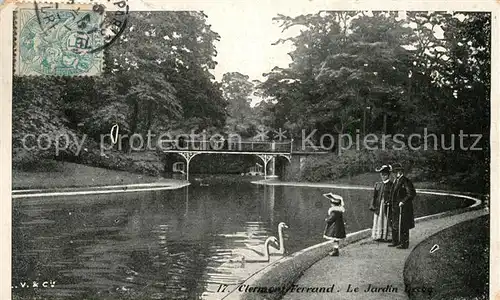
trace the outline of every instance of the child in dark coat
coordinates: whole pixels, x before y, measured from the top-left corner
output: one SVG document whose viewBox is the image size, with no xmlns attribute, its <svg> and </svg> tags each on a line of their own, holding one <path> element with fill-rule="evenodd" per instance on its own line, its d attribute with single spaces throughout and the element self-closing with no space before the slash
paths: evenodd
<svg viewBox="0 0 500 300">
<path fill-rule="evenodd" d="M 324 194 L 324 196 L 330 200 L 331 207 L 328 210 L 328 216 L 325 220 L 326 224 L 323 237 L 326 239 L 333 240 L 333 251 L 329 253 L 332 256 L 339 256 L 339 241 L 346 237 L 345 228 L 343 217 L 343 214 L 345 211 L 343 198 L 340 196 L 332 193 Z"/>
</svg>

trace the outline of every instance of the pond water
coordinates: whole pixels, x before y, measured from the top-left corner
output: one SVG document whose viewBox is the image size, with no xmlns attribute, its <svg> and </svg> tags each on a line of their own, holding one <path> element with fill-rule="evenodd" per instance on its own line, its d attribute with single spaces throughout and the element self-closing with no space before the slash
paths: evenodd
<svg viewBox="0 0 500 300">
<path fill-rule="evenodd" d="M 324 188 L 258 186 L 247 182 L 215 183 L 203 186 L 194 185 L 178 190 L 134 193 L 44 198 L 14 199 L 13 205 L 13 294 L 15 299 L 219 299 L 223 296 L 216 290 L 221 283 L 237 283 L 267 265 L 267 262 L 241 264 L 235 254 L 253 248 L 263 249 L 264 240 L 269 236 L 278 236 L 277 228 L 278 222 L 284 222 L 290 227 L 283 232 L 287 252 L 292 253 L 322 241 L 324 220 L 329 203 L 321 194 L 332 191 L 343 196 L 346 204 L 345 219 L 348 233 L 371 227 L 371 212 L 367 209 L 372 191 L 360 190 L 335 190 Z M 466 206 L 463 200 L 445 197 L 418 195 L 414 203 L 416 215 L 421 216 Z M 53 283 L 53 286 L 35 288 L 29 287 L 33 281 Z M 271 262 L 280 257 L 271 255 Z"/>
</svg>

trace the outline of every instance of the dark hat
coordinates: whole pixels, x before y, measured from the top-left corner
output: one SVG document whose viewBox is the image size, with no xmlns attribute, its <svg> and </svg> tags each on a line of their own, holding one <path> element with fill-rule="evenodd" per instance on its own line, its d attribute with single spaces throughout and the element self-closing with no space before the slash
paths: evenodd
<svg viewBox="0 0 500 300">
<path fill-rule="evenodd" d="M 331 193 L 323 194 L 323 196 L 330 200 L 331 203 L 336 205 L 340 205 L 342 203 L 343 199 L 340 195 L 337 195 L 330 192 Z"/>
<path fill-rule="evenodd" d="M 404 168 L 400 163 L 396 163 L 392 165 L 392 169 L 395 170 L 404 170 Z"/>
<path fill-rule="evenodd" d="M 386 172 L 388 173 L 392 171 L 392 169 L 391 165 L 383 165 L 380 167 L 375 169 L 375 171 L 380 173 L 381 172 Z"/>
</svg>

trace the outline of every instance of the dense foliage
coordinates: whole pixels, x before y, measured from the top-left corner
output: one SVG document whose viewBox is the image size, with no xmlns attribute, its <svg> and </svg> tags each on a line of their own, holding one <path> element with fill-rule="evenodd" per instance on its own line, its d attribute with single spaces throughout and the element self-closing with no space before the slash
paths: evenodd
<svg viewBox="0 0 500 300">
<path fill-rule="evenodd" d="M 155 165 L 143 162 L 137 163 L 129 148 L 127 138 L 121 141 L 120 147 L 102 156 L 99 150 L 100 135 L 109 133 L 114 124 L 120 125 L 120 134 L 176 132 L 213 132 L 238 133 L 247 138 L 253 137 L 259 128 L 284 129 L 295 138 L 300 138 L 302 130 L 338 135 L 397 134 L 407 137 L 414 133 L 443 135 L 445 145 L 454 145 L 454 150 L 444 150 L 440 142 L 427 144 L 428 149 L 414 150 L 407 146 L 422 146 L 425 141 L 417 140 L 398 151 L 375 151 L 363 149 L 325 157 L 312 158 L 301 175 L 304 180 L 329 180 L 370 170 L 377 164 L 399 160 L 414 168 L 422 179 L 445 181 L 455 184 L 467 181 L 481 189 L 487 181 L 489 165 L 490 50 L 491 14 L 485 13 L 407 12 L 405 16 L 395 12 L 324 12 L 293 17 L 278 15 L 275 19 L 285 31 L 296 26 L 301 29 L 299 35 L 277 41 L 292 44 L 291 63 L 287 68 L 276 67 L 266 74 L 263 82 L 252 81 L 248 76 L 235 71 L 226 73 L 220 82 L 216 82 L 211 72 L 216 66 L 215 42 L 221 38 L 207 23 L 207 16 L 200 12 L 135 12 L 130 14 L 129 26 L 118 41 L 104 53 L 107 65 L 105 73 L 100 77 L 64 78 L 40 77 L 14 78 L 13 109 L 13 132 L 14 166 L 20 166 L 54 154 L 53 145 L 45 150 L 25 151 L 20 143 L 26 134 L 47 134 L 53 139 L 62 134 L 67 135 L 68 150 L 60 158 L 99 166 L 158 174 L 162 166 L 150 152 L 144 161 L 156 161 Z M 481 134 L 480 151 L 461 150 L 460 131 L 464 134 Z M 87 138 L 78 156 L 74 156 L 85 134 Z M 265 100 L 253 107 L 249 104 L 257 97 Z M 465 139 L 465 145 L 470 147 L 475 139 Z M 245 167 L 254 162 L 249 160 L 244 163 Z"/>
<path fill-rule="evenodd" d="M 489 130 L 490 48 L 491 16 L 485 13 L 408 12 L 405 18 L 394 12 L 320 12 L 293 18 L 281 15 L 276 18 L 284 30 L 294 27 L 301 27 L 300 35 L 277 42 L 291 42 L 295 46 L 290 55 L 292 62 L 288 68 L 274 68 L 260 86 L 263 94 L 275 100 L 276 104 L 270 108 L 273 114 L 267 125 L 276 128 L 286 128 L 299 137 L 302 129 L 310 131 L 316 128 L 319 133 L 362 135 L 370 133 L 381 134 L 401 134 L 406 138 L 415 133 L 423 136 L 425 132 L 438 135 L 437 143 L 430 137 L 426 149 L 414 150 L 407 146 L 390 159 L 378 158 L 378 154 L 370 150 L 362 149 L 356 153 L 325 158 L 312 158 L 302 177 L 307 180 L 328 180 L 369 170 L 376 164 L 402 159 L 404 163 L 422 169 L 429 179 L 444 180 L 450 179 L 452 184 L 462 184 L 465 177 L 480 189 L 487 183 Z M 461 149 L 459 135 L 461 131 L 465 134 L 482 134 L 482 140 L 474 147 L 483 149 L 474 151 Z M 476 138 L 465 138 L 463 145 L 470 148 Z M 425 141 L 414 139 L 410 147 L 424 146 Z M 455 150 L 447 150 L 442 147 L 443 139 L 447 149 L 452 144 Z M 385 151 L 381 155 L 386 156 L 392 151 Z M 411 157 L 422 157 L 419 161 Z"/>
<path fill-rule="evenodd" d="M 69 150 L 56 157 L 109 168 L 144 171 L 155 175 L 159 172 L 157 164 L 147 166 L 142 170 L 140 166 L 146 164 L 147 159 L 134 165 L 134 158 L 129 149 L 129 141 L 125 138 L 121 141 L 120 148 L 103 155 L 99 153 L 100 136 L 109 133 L 114 124 L 119 125 L 121 135 L 141 134 L 145 137 L 149 130 L 154 134 L 167 131 L 196 130 L 211 128 L 221 128 L 225 125 L 226 105 L 219 83 L 215 82 L 210 70 L 214 69 L 216 52 L 214 42 L 220 38 L 206 22 L 206 15 L 200 12 L 134 12 L 129 15 L 129 26 L 120 38 L 104 53 L 107 67 L 102 76 L 92 78 L 84 77 L 63 78 L 45 77 L 14 78 L 13 107 L 13 123 L 14 167 L 30 164 L 41 156 L 54 157 L 54 138 L 66 133 L 71 137 Z M 51 148 L 44 150 L 35 149 L 27 152 L 22 146 L 22 139 L 27 134 L 49 134 L 52 141 Z M 74 143 L 82 142 L 84 134 L 86 136 L 84 149 L 78 153 Z M 28 139 L 28 146 L 32 146 L 36 139 Z"/>
<path fill-rule="evenodd" d="M 237 133 L 244 137 L 249 137 L 255 135 L 255 130 L 260 123 L 256 118 L 255 111 L 251 106 L 252 96 L 255 88 L 253 83 L 249 80 L 249 76 L 236 72 L 223 74 L 222 83 L 223 95 L 227 101 L 228 107 L 227 106 L 228 117 L 226 121 L 226 131 L 232 133 Z"/>
</svg>

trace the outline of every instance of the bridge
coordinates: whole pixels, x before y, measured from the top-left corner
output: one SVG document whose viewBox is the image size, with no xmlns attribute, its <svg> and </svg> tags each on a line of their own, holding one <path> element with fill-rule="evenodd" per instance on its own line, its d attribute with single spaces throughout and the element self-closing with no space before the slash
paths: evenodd
<svg viewBox="0 0 500 300">
<path fill-rule="evenodd" d="M 329 152 L 322 149 L 318 146 L 306 146 L 294 144 L 294 140 L 286 141 L 247 141 L 215 140 L 185 140 L 181 141 L 175 140 L 164 141 L 167 145 L 162 152 L 167 153 L 176 153 L 183 157 L 186 163 L 186 168 L 183 172 L 186 176 L 186 180 L 189 180 L 189 166 L 192 159 L 196 156 L 202 154 L 221 154 L 244 155 L 254 155 L 260 158 L 264 165 L 264 176 L 266 180 L 268 176 L 268 164 L 271 163 L 271 172 L 270 176 L 275 176 L 275 158 L 279 156 L 284 157 L 291 164 L 292 155 L 315 155 L 328 154 Z"/>
</svg>

